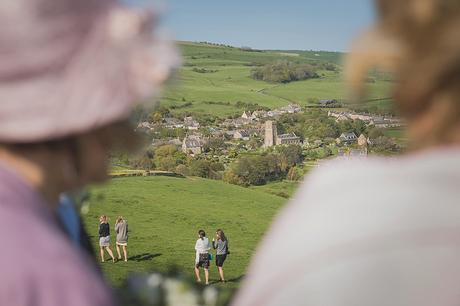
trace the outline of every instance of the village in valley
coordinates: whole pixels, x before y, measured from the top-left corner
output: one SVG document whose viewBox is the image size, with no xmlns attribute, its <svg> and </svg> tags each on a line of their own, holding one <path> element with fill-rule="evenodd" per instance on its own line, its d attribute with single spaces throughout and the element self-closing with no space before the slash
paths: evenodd
<svg viewBox="0 0 460 306">
<path fill-rule="evenodd" d="M 147 174 L 162 172 L 187 177 L 199 177 L 216 180 L 247 187 L 279 182 L 298 182 L 320 161 L 335 158 L 363 158 L 375 154 L 391 155 L 400 153 L 405 148 L 404 123 L 395 114 L 389 93 L 393 80 L 380 72 L 371 73 L 365 83 L 370 93 L 362 104 L 345 102 L 345 94 L 342 90 L 342 54 L 337 52 L 297 51 L 283 52 L 240 48 L 204 42 L 198 43 L 180 42 L 184 57 L 184 64 L 178 75 L 178 85 L 170 85 L 155 108 L 139 110 L 134 119 L 138 131 L 145 135 L 149 144 L 147 151 L 140 157 L 118 155 L 112 156 L 112 166 L 115 175 L 126 173 Z"/>
<path fill-rule="evenodd" d="M 286 178 L 298 181 L 317 161 L 332 158 L 364 158 L 373 153 L 386 154 L 398 153 L 401 149 L 401 144 L 384 135 L 386 130 L 399 129 L 405 124 L 399 118 L 389 115 L 360 113 L 336 106 L 336 100 L 320 100 L 316 108 L 294 104 L 274 109 L 243 110 L 240 115 L 229 118 L 203 118 L 199 116 L 173 114 L 166 108 L 159 108 L 138 124 L 137 130 L 143 132 L 152 140 L 151 147 L 147 155 L 135 161 L 135 167 L 139 169 L 168 171 L 183 175 L 191 175 L 222 180 L 240 185 L 264 184 L 270 181 Z M 243 178 L 244 174 L 237 170 L 241 160 L 247 158 L 254 164 L 257 158 L 263 159 L 275 155 L 279 170 L 262 170 L 258 179 Z M 315 119 L 310 126 L 305 126 L 309 121 L 303 119 L 311 117 Z M 312 129 L 320 132 L 307 133 Z M 258 175 L 254 173 L 246 176 Z"/>
</svg>

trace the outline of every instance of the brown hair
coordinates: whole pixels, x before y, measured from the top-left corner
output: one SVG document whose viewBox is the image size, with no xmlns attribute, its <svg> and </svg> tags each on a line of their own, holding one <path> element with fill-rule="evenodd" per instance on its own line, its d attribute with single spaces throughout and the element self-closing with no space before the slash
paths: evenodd
<svg viewBox="0 0 460 306">
<path fill-rule="evenodd" d="M 411 128 L 419 129 L 419 137 L 415 136 L 414 142 L 417 146 L 452 143 L 460 140 L 454 131 L 459 128 L 460 118 L 460 0 L 376 0 L 379 20 L 373 28 L 355 42 L 352 54 L 348 57 L 347 70 L 348 81 L 355 93 L 362 94 L 365 76 L 369 69 L 376 66 L 393 73 L 396 82 L 392 92 L 397 108 L 404 117 L 409 120 L 409 128 L 413 122 L 418 124 Z"/>
<path fill-rule="evenodd" d="M 227 241 L 227 239 L 222 229 L 218 229 L 217 228 L 216 233 L 222 241 Z"/>
</svg>

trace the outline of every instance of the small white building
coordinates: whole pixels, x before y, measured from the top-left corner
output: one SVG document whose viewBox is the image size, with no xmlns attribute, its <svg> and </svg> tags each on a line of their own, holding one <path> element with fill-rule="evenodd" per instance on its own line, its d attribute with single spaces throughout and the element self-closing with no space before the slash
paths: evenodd
<svg viewBox="0 0 460 306">
<path fill-rule="evenodd" d="M 246 119 L 250 119 L 251 115 L 251 113 L 249 112 L 244 111 L 241 117 L 241 118 Z"/>
<path fill-rule="evenodd" d="M 301 112 L 301 106 L 296 104 L 288 104 L 290 105 L 281 108 L 280 111 L 283 113 L 288 113 L 292 114 L 293 113 L 297 113 Z"/>
<path fill-rule="evenodd" d="M 193 155 L 202 153 L 202 144 L 203 144 L 200 138 L 196 136 L 186 136 L 183 141 L 182 144 L 182 151 L 187 154 L 191 154 Z"/>
<path fill-rule="evenodd" d="M 148 122 L 141 122 L 137 125 L 137 129 L 144 130 L 148 130 L 152 129 L 152 124 Z"/>
<path fill-rule="evenodd" d="M 183 128 L 185 124 L 178 119 L 174 118 L 164 118 L 164 126 L 167 128 L 172 128 L 170 129 L 179 128 Z"/>
<path fill-rule="evenodd" d="M 249 140 L 250 136 L 250 132 L 247 130 L 238 130 L 233 134 L 233 138 L 236 139 Z"/>
<path fill-rule="evenodd" d="M 349 132 L 347 133 L 342 133 L 339 138 L 336 139 L 336 142 L 339 143 L 344 143 L 348 144 L 356 142 L 358 138 L 354 132 Z"/>
<path fill-rule="evenodd" d="M 199 122 L 198 122 L 191 117 L 185 117 L 184 120 L 184 127 L 189 130 L 198 130 L 200 126 Z"/>
<path fill-rule="evenodd" d="M 359 146 L 367 146 L 368 142 L 368 138 L 363 134 L 362 134 L 358 137 L 357 141 Z"/>
<path fill-rule="evenodd" d="M 276 145 L 282 145 L 295 144 L 300 145 L 301 143 L 301 138 L 299 137 L 294 133 L 287 133 L 289 134 L 285 134 L 277 135 L 276 141 Z"/>
</svg>

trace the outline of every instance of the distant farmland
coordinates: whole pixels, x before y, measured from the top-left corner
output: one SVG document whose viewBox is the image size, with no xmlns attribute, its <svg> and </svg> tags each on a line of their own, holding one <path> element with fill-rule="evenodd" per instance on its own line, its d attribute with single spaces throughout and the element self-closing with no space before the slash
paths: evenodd
<svg viewBox="0 0 460 306">
<path fill-rule="evenodd" d="M 166 90 L 161 101 L 163 106 L 175 108 L 175 112 L 204 112 L 221 117 L 237 114 L 242 110 L 235 105 L 238 101 L 274 108 L 293 103 L 304 105 L 309 101 L 323 99 L 337 99 L 341 100 L 346 98 L 346 91 L 342 79 L 342 71 L 341 62 L 344 54 L 336 52 L 312 51 L 282 51 L 278 50 L 255 52 L 236 48 L 186 42 L 179 42 L 184 60 L 184 67 L 180 69 L 176 79 Z M 301 64 L 330 63 L 336 66 L 336 71 L 318 70 L 320 78 L 294 82 L 286 84 L 274 84 L 255 80 L 250 77 L 251 71 L 254 67 L 275 62 L 280 60 L 285 60 Z M 388 98 L 391 82 L 375 74 L 368 83 L 369 94 L 368 99 Z M 387 100 L 368 102 L 377 109 L 389 109 L 391 101 Z"/>
</svg>

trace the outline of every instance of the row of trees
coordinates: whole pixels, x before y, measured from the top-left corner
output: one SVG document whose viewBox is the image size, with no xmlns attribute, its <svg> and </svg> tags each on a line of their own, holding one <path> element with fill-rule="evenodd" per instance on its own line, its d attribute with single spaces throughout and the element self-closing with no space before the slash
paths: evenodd
<svg viewBox="0 0 460 306">
<path fill-rule="evenodd" d="M 204 159 L 191 157 L 178 150 L 176 146 L 172 145 L 164 145 L 157 148 L 148 150 L 145 154 L 136 158 L 128 158 L 123 162 L 128 164 L 133 168 L 149 170 L 161 170 L 174 172 L 186 176 L 196 176 L 213 179 L 222 179 L 226 182 L 243 186 L 256 185 L 262 185 L 270 181 L 286 178 L 293 180 L 297 180 L 301 178 L 303 171 L 297 166 L 301 164 L 304 158 L 301 147 L 296 145 L 278 147 L 272 152 L 259 155 L 243 156 L 239 158 L 229 166 L 227 171 L 222 163 Z"/>
<path fill-rule="evenodd" d="M 218 70 L 211 69 L 201 68 L 196 68 L 196 67 L 192 69 L 193 72 L 202 73 L 214 73 L 218 71 Z"/>
<path fill-rule="evenodd" d="M 297 168 L 291 169 L 302 162 L 303 160 L 302 150 L 300 146 L 294 145 L 283 147 L 277 147 L 275 152 L 261 155 L 247 156 L 242 156 L 233 163 L 230 166 L 225 172 L 223 178 L 228 183 L 244 186 L 255 185 L 263 185 L 270 181 L 278 180 L 284 178 L 287 176 L 298 179 L 299 176 Z"/>
<path fill-rule="evenodd" d="M 175 145 L 164 145 L 156 148 L 147 150 L 143 155 L 132 158 L 116 156 L 113 159 L 137 169 L 152 170 L 160 170 L 169 171 L 188 176 L 197 176 L 205 178 L 218 179 L 222 178 L 222 173 L 224 169 L 224 165 L 220 163 L 192 157 L 188 156 L 177 148 Z"/>
<path fill-rule="evenodd" d="M 307 64 L 298 64 L 283 60 L 285 61 L 279 61 L 259 67 L 253 68 L 251 71 L 251 77 L 256 80 L 262 80 L 267 82 L 276 83 L 286 83 L 294 81 L 304 80 L 314 78 L 318 78 L 319 76 L 316 72 L 314 66 Z"/>
</svg>

